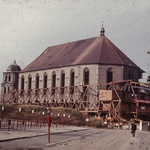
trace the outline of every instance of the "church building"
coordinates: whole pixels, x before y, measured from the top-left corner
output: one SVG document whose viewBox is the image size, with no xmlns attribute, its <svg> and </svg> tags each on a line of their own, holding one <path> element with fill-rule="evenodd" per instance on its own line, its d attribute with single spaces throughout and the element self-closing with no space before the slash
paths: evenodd
<svg viewBox="0 0 150 150">
<path fill-rule="evenodd" d="M 55 93 L 55 89 L 59 87 L 60 89 L 60 93 L 63 94 L 66 87 L 97 85 L 116 81 L 127 80 L 137 81 L 142 78 L 142 73 L 145 72 L 130 59 L 116 46 L 105 36 L 105 30 L 102 26 L 100 33 L 100 36 L 81 40 L 63 44 L 48 47 L 43 53 L 23 69 L 21 70 L 19 66 L 15 62 L 11 65 L 8 68 L 3 74 L 2 91 L 2 101 L 5 102 L 10 100 L 7 95 L 10 91 L 15 90 L 20 91 L 17 98 L 18 103 L 48 102 L 56 103 L 54 99 L 51 101 L 50 98 L 43 98 L 49 88 L 54 90 L 49 91 L 49 95 Z M 42 88 L 42 94 L 38 92 Z M 57 96 L 57 100 L 59 99 Z M 16 101 L 16 97 L 14 101 Z"/>
<path fill-rule="evenodd" d="M 126 80 L 130 79 L 134 81 L 138 81 L 142 76 L 143 71 L 106 37 L 104 28 L 102 27 L 101 31 L 100 36 L 96 37 L 63 44 L 49 47 L 38 57 L 26 67 L 19 73 L 19 90 L 32 89 L 55 87 L 75 86 L 82 85 L 96 85 L 102 83 L 106 83 L 114 81 L 122 80 Z"/>
</svg>

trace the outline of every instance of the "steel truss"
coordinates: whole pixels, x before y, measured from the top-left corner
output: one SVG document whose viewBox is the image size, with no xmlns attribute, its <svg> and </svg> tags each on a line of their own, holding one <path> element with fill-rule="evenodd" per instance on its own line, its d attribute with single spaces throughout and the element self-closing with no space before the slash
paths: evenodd
<svg viewBox="0 0 150 150">
<path fill-rule="evenodd" d="M 130 80 L 126 80 L 122 81 L 113 82 L 106 84 L 92 85 L 76 86 L 60 87 L 41 89 L 33 89 L 20 91 L 20 90 L 9 91 L 8 93 L 3 95 L 2 100 L 5 104 L 6 103 L 25 104 L 48 105 L 51 107 L 59 107 L 74 108 L 82 112 L 89 113 L 94 113 L 100 116 L 104 116 L 107 117 L 112 118 L 115 120 L 119 121 L 123 114 L 135 114 L 137 117 L 139 113 L 141 113 L 139 110 L 140 103 L 137 96 L 138 96 L 135 91 L 135 87 L 140 87 L 139 83 L 135 82 L 133 82 Z M 134 103 L 134 108 L 133 108 L 129 111 L 125 111 L 124 108 L 130 105 L 132 106 Z M 150 113 L 150 107 L 149 105 L 147 112 L 148 113 Z M 146 102 L 150 102 L 150 96 L 146 101 Z M 129 99 L 125 96 L 130 95 Z M 146 96 L 150 94 L 149 92 Z M 146 104 L 150 105 L 149 103 Z"/>
</svg>

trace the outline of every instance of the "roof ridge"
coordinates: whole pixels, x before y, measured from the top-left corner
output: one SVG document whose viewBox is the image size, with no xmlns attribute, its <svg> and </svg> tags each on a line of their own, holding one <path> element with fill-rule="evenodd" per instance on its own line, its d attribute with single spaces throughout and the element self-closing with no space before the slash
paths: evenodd
<svg viewBox="0 0 150 150">
<path fill-rule="evenodd" d="M 118 53 L 117 54 L 115 50 L 115 54 L 116 53 L 118 57 L 124 65 L 128 65 L 126 64 L 127 62 L 129 66 L 130 65 L 132 65 L 132 67 L 136 67 L 140 68 L 128 57 L 126 57 L 128 56 L 124 53 L 115 45 L 108 39 L 110 41 L 111 45 L 111 46 L 114 50 L 116 47 L 118 51 L 119 50 L 120 53 L 125 56 L 126 60 L 125 59 L 126 62 L 125 64 L 124 61 L 123 62 L 119 54 Z M 115 48 L 114 49 L 114 47 L 115 47 Z M 133 64 L 130 64 L 131 63 Z"/>
<path fill-rule="evenodd" d="M 107 41 L 110 41 L 108 42 L 107 42 L 112 48 L 115 53 L 121 62 L 125 65 L 125 64 L 120 57 L 114 48 L 114 45 L 118 50 L 122 51 L 119 49 L 117 48 L 119 47 L 115 46 L 107 37 Z M 113 45 L 113 46 L 112 47 L 112 45 Z M 123 53 L 124 52 L 122 52 L 122 53 Z"/>
<path fill-rule="evenodd" d="M 96 46 L 96 44 L 92 45 L 90 45 L 87 47 L 86 48 L 81 54 L 74 62 L 75 63 L 80 62 L 83 58 L 84 57 L 85 57 L 87 53 L 88 55 L 88 53 L 92 48 Z M 96 42 L 97 40 L 98 42 L 97 36 L 95 39 L 93 38 L 94 39 L 92 43 Z M 82 56 L 82 57 L 81 58 L 81 56 Z"/>
<path fill-rule="evenodd" d="M 60 46 L 68 44 L 71 44 L 76 42 L 88 40 L 93 39 L 98 37 L 96 35 L 95 37 L 91 37 L 85 38 L 78 40 L 69 41 L 64 43 L 60 43 L 48 46 L 47 48 L 52 48 L 53 47 Z"/>
<path fill-rule="evenodd" d="M 104 36 L 99 37 L 102 38 L 102 42 L 101 46 L 100 51 L 98 62 L 100 62 L 101 57 L 102 49 L 104 42 L 104 38 L 106 38 L 105 34 Z"/>
</svg>

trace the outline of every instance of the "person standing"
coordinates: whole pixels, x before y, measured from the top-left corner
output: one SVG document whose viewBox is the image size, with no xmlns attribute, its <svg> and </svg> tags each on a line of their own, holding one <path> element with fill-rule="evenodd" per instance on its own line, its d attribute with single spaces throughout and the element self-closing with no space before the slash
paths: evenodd
<svg viewBox="0 0 150 150">
<path fill-rule="evenodd" d="M 134 137 L 135 137 L 135 133 L 137 129 L 137 126 L 135 122 L 134 122 L 131 127 L 131 132 L 133 136 Z"/>
</svg>

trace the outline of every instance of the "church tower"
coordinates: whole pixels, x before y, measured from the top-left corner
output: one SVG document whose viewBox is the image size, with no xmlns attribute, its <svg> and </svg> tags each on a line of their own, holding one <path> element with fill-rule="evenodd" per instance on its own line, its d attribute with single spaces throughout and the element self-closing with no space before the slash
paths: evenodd
<svg viewBox="0 0 150 150">
<path fill-rule="evenodd" d="M 6 95 L 10 93 L 8 92 L 10 92 L 14 90 L 18 89 L 19 71 L 20 72 L 21 70 L 20 65 L 19 67 L 14 59 L 14 62 L 7 68 L 5 72 L 3 72 L 3 80 L 1 84 L 1 95 L 2 95 L 1 99 L 3 103 L 4 101 L 3 95 L 6 94 Z"/>
</svg>

